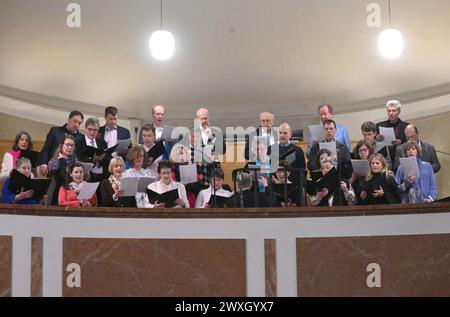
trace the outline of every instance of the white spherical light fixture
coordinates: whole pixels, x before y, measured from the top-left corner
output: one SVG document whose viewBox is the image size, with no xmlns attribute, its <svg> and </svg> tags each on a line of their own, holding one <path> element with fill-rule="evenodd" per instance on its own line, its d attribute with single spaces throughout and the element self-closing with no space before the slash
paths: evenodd
<svg viewBox="0 0 450 317">
<path fill-rule="evenodd" d="M 380 33 L 378 41 L 378 47 L 379 51 L 384 58 L 391 59 L 395 59 L 401 56 L 403 52 L 404 46 L 404 41 L 402 33 L 396 29 L 386 29 Z"/>
<path fill-rule="evenodd" d="M 175 42 L 174 37 L 171 32 L 163 30 L 159 30 L 152 33 L 149 43 L 151 53 L 154 58 L 158 60 L 166 60 L 170 59 L 173 55 L 175 48 Z"/>
</svg>

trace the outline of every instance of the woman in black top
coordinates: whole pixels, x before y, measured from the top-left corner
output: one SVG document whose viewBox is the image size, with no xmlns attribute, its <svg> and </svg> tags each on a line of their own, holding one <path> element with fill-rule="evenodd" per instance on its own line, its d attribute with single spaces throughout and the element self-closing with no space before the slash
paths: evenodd
<svg viewBox="0 0 450 317">
<path fill-rule="evenodd" d="M 105 207 L 137 207 L 136 202 L 135 196 L 125 197 L 120 196 L 124 192 L 120 187 L 123 171 L 124 173 L 125 164 L 122 158 L 119 156 L 114 158 L 110 161 L 109 168 L 109 172 L 111 175 L 108 179 L 104 179 L 100 184 L 101 196 L 100 206 Z"/>
<path fill-rule="evenodd" d="M 369 173 L 365 178 L 362 185 L 362 190 L 359 197 L 363 203 L 370 205 L 381 204 L 395 204 L 400 203 L 400 192 L 393 173 L 388 170 L 386 162 L 382 154 L 377 153 L 370 156 L 369 161 Z"/>
</svg>

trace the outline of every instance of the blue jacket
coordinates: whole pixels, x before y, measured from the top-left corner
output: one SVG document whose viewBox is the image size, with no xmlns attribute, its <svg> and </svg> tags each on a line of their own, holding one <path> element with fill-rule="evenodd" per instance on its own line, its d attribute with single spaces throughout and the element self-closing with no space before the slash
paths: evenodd
<svg viewBox="0 0 450 317">
<path fill-rule="evenodd" d="M 416 203 L 422 203 L 428 197 L 430 197 L 436 201 L 438 192 L 435 176 L 433 169 L 430 163 L 417 159 L 420 173 L 420 178 L 415 180 L 416 181 L 412 184 L 409 183 L 401 165 L 399 167 L 396 174 L 396 180 L 399 185 L 399 188 L 401 192 L 401 203 L 410 203 L 409 195 L 408 194 L 412 187 L 416 192 L 416 193 L 420 192 L 419 195 L 416 195 Z"/>
</svg>

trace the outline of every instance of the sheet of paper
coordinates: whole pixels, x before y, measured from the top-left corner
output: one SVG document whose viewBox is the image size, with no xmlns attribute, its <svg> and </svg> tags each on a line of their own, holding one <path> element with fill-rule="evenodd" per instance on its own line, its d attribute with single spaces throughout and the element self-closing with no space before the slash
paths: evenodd
<svg viewBox="0 0 450 317">
<path fill-rule="evenodd" d="M 125 177 L 127 178 L 122 178 L 120 182 L 120 188 L 125 192 L 120 196 L 124 197 L 128 197 L 137 195 L 136 194 L 138 189 L 139 177 Z"/>
<path fill-rule="evenodd" d="M 400 158 L 400 164 L 402 167 L 404 173 L 407 177 L 412 176 L 414 176 L 417 180 L 420 176 L 420 173 L 418 165 L 417 158 L 415 157 L 409 157 L 405 158 Z"/>
<path fill-rule="evenodd" d="M 324 127 L 321 125 L 310 125 L 309 128 L 311 134 L 313 138 L 314 139 L 319 141 L 319 142 L 324 140 L 325 138 L 325 134 Z"/>
<path fill-rule="evenodd" d="M 129 145 L 130 145 L 131 141 L 131 139 L 126 139 L 128 140 L 119 140 L 117 143 L 117 149 L 116 147 L 115 152 L 120 154 L 121 153 L 125 152 Z"/>
<path fill-rule="evenodd" d="M 94 164 L 93 163 L 83 162 L 76 162 L 79 163 L 82 165 L 83 165 L 84 173 L 85 175 L 89 175 L 94 166 Z"/>
<path fill-rule="evenodd" d="M 387 145 L 391 145 L 392 143 L 396 138 L 393 127 L 387 128 L 383 127 L 379 127 L 379 130 L 380 134 L 384 136 L 384 138 L 383 142 Z"/>
<path fill-rule="evenodd" d="M 197 165 L 195 164 L 190 164 L 186 165 L 181 165 L 179 166 L 180 176 L 180 182 L 185 185 L 191 183 L 197 182 Z"/>
<path fill-rule="evenodd" d="M 146 188 L 147 190 L 148 185 L 156 181 L 156 178 L 152 177 L 140 177 L 138 183 L 138 187 L 137 192 L 146 193 Z"/>
<path fill-rule="evenodd" d="M 319 145 L 319 149 L 328 149 L 333 155 L 337 155 L 336 142 L 320 142 Z"/>
<path fill-rule="evenodd" d="M 352 165 L 353 167 L 353 171 L 359 176 L 365 176 L 368 174 L 369 170 L 369 164 L 368 160 L 351 160 Z"/>
<path fill-rule="evenodd" d="M 85 199 L 88 200 L 92 198 L 96 192 L 97 189 L 100 183 L 98 182 L 94 183 L 84 183 L 78 195 L 78 199 L 81 200 Z"/>
</svg>

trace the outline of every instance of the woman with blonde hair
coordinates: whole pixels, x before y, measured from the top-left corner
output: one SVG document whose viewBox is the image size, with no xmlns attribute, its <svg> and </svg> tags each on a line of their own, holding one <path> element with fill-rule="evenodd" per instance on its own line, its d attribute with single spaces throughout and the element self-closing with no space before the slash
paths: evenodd
<svg viewBox="0 0 450 317">
<path fill-rule="evenodd" d="M 369 170 L 368 174 L 364 179 L 362 185 L 362 190 L 360 193 L 360 197 L 361 202 L 371 205 L 376 204 L 396 204 L 400 202 L 400 193 L 393 172 L 389 170 L 385 159 L 383 155 L 379 153 L 369 156 Z"/>
<path fill-rule="evenodd" d="M 126 157 L 131 166 L 131 168 L 126 169 L 123 174 L 123 178 L 132 177 L 150 177 L 149 171 L 143 167 L 145 162 L 147 159 L 147 154 L 142 146 L 138 145 L 134 145 L 128 152 Z M 144 208 L 147 203 L 147 197 L 146 193 L 142 192 L 138 192 L 135 197 L 136 199 L 136 203 L 138 208 Z"/>
<path fill-rule="evenodd" d="M 112 175 L 107 179 L 103 180 L 100 185 L 101 195 L 101 201 L 100 206 L 109 207 L 136 207 L 136 201 L 135 197 L 122 197 L 123 191 L 120 187 L 121 182 L 123 174 L 125 167 L 125 163 L 121 156 L 117 156 L 119 157 L 112 158 L 109 165 L 109 173 Z"/>
</svg>

